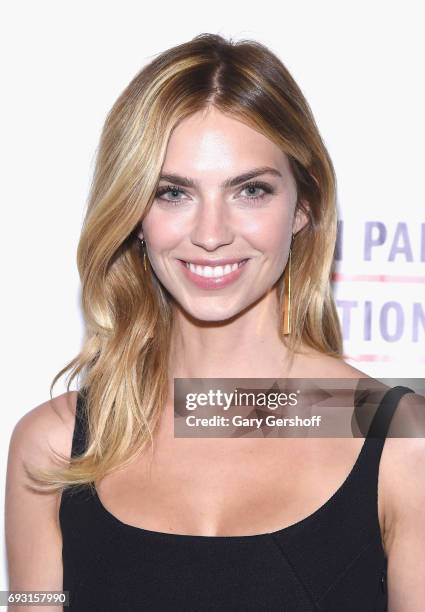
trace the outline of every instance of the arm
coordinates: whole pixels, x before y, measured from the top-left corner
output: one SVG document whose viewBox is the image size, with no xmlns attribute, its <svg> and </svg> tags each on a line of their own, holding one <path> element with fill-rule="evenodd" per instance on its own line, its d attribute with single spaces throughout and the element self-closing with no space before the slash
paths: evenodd
<svg viewBox="0 0 425 612">
<path fill-rule="evenodd" d="M 384 449 L 391 458 L 388 462 L 386 485 L 385 504 L 387 511 L 385 546 L 388 558 L 388 612 L 422 612 L 425 604 L 425 437 L 405 438 L 390 438 L 386 440 Z M 420 418 L 416 419 L 417 435 L 423 435 L 421 423 L 424 419 L 424 412 Z M 407 402 L 414 401 L 415 396 L 402 398 L 401 403 L 406 408 Z M 423 403 L 420 410 L 425 411 Z M 400 411 L 400 417 L 404 411 Z"/>
<path fill-rule="evenodd" d="M 62 542 L 58 514 L 61 494 L 36 493 L 26 486 L 30 481 L 24 469 L 24 464 L 43 468 L 54 467 L 51 448 L 70 456 L 73 430 L 73 419 L 72 415 L 74 392 L 70 392 L 41 404 L 23 416 L 15 426 L 10 440 L 6 481 L 5 512 L 6 547 L 9 583 L 8 590 L 62 590 L 63 571 L 62 566 Z M 51 612 L 64 609 L 60 606 L 10 606 L 8 610 L 33 610 Z"/>
</svg>

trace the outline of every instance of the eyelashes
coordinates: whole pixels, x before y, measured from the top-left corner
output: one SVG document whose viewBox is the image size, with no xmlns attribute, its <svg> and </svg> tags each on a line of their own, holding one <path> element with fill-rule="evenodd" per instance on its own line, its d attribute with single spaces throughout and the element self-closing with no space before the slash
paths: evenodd
<svg viewBox="0 0 425 612">
<path fill-rule="evenodd" d="M 253 181 L 245 184 L 241 189 L 241 191 L 259 189 L 263 191 L 262 195 L 243 197 L 242 199 L 254 203 L 260 201 L 268 195 L 273 194 L 275 191 L 271 185 L 260 181 Z M 159 187 L 154 198 L 159 199 L 172 205 L 179 205 L 182 201 L 181 199 L 177 200 L 164 199 L 162 196 L 170 192 L 174 192 L 176 194 L 185 194 L 185 191 L 181 188 L 175 185 L 168 184 L 167 185 Z"/>
</svg>

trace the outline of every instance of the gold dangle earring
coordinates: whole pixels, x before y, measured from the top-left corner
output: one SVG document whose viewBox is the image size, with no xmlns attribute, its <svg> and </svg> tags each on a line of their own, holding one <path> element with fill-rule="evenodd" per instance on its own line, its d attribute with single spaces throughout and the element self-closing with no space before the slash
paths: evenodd
<svg viewBox="0 0 425 612">
<path fill-rule="evenodd" d="M 285 335 L 290 334 L 291 328 L 291 253 L 294 234 L 292 236 L 288 259 L 284 274 L 284 299 L 283 303 L 284 309 L 284 313 L 283 334 Z"/>
<path fill-rule="evenodd" d="M 147 271 L 146 257 L 145 246 L 145 242 L 144 238 L 142 238 L 138 240 L 140 240 L 140 244 L 142 248 L 143 252 L 143 266 L 145 271 Z"/>
</svg>

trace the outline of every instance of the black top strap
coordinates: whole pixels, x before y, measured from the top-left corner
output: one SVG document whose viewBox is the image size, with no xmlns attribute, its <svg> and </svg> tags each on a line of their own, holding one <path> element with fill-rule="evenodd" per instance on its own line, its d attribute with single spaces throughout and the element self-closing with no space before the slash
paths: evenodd
<svg viewBox="0 0 425 612">
<path fill-rule="evenodd" d="M 415 393 L 415 391 L 405 386 L 399 385 L 387 390 L 384 395 L 375 413 L 368 431 L 367 438 L 378 438 L 385 439 L 388 433 L 392 418 L 402 396 L 408 393 Z"/>
<path fill-rule="evenodd" d="M 87 438 L 86 434 L 87 430 L 87 417 L 85 407 L 85 398 L 86 392 L 84 388 L 78 392 L 75 417 L 75 423 L 72 444 L 72 456 L 82 455 L 86 448 Z"/>
</svg>

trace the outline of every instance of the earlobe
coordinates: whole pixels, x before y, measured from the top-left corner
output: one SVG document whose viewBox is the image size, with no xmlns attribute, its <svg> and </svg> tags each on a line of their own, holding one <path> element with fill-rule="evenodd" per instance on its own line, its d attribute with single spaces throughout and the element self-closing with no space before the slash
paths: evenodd
<svg viewBox="0 0 425 612">
<path fill-rule="evenodd" d="M 144 238 L 144 233 L 142 223 L 143 222 L 139 221 L 135 229 L 136 233 L 136 236 L 141 240 L 145 239 Z"/>
<path fill-rule="evenodd" d="M 302 206 L 298 205 L 295 216 L 293 226 L 293 234 L 297 233 L 307 225 L 309 221 L 309 218 L 305 210 L 310 210 L 309 205 L 307 201 L 303 200 L 302 202 Z"/>
</svg>

